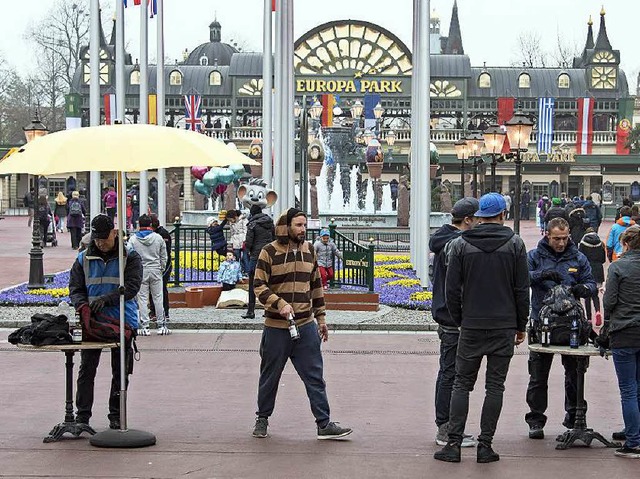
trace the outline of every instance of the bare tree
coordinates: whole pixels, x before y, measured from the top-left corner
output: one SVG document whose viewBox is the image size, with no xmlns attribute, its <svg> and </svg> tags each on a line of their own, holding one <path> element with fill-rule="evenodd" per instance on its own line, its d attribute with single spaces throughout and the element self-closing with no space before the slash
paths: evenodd
<svg viewBox="0 0 640 479">
<path fill-rule="evenodd" d="M 547 54 L 544 50 L 541 43 L 541 37 L 539 33 L 530 31 L 526 31 L 521 33 L 517 38 L 516 57 L 512 64 L 515 65 L 521 65 L 528 68 L 541 67 L 545 67 L 547 64 Z"/>
<path fill-rule="evenodd" d="M 31 101 L 31 90 L 29 86 L 29 81 L 25 81 L 19 76 L 15 70 L 7 65 L 4 59 L 0 58 L 0 144 L 11 145 L 23 144 L 25 140 L 22 128 L 30 121 L 29 114 L 29 105 Z"/>
<path fill-rule="evenodd" d="M 579 47 L 575 42 L 571 42 L 562 36 L 562 35 L 558 29 L 556 41 L 556 48 L 550 55 L 559 68 L 568 68 L 572 66 L 573 60 L 575 57 L 580 56 L 581 52 Z"/>
</svg>

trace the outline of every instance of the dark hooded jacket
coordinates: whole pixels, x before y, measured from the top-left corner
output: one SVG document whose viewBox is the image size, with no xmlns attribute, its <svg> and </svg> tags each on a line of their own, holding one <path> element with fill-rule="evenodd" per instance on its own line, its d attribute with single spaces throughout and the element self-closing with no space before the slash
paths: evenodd
<svg viewBox="0 0 640 479">
<path fill-rule="evenodd" d="M 542 279 L 542 272 L 547 271 L 554 271 L 560 274 L 562 280 L 561 284 L 568 286 L 574 286 L 578 284 L 586 285 L 590 292 L 589 295 L 594 295 L 597 289 L 588 260 L 584 254 L 580 253 L 571 240 L 562 253 L 557 253 L 551 248 L 546 237 L 539 241 L 537 247 L 528 253 L 528 263 L 531 286 L 531 318 L 537 321 L 539 312 L 546 294 L 557 283 L 552 280 Z"/>
<path fill-rule="evenodd" d="M 447 224 L 438 229 L 430 239 L 429 244 L 429 250 L 434 253 L 432 285 L 433 296 L 432 303 L 432 314 L 433 318 L 443 329 L 457 332 L 458 327 L 453 321 L 446 304 L 445 291 L 445 284 L 448 260 L 449 247 L 445 248 L 452 239 L 458 238 L 462 231 L 452 225 Z"/>
<path fill-rule="evenodd" d="M 604 244 L 594 231 L 583 236 L 578 246 L 579 251 L 584 254 L 587 258 L 591 267 L 594 280 L 598 283 L 604 283 L 605 278 L 603 265 L 606 261 L 606 253 Z"/>
<path fill-rule="evenodd" d="M 524 332 L 528 321 L 529 305 L 529 277 L 527 267 L 526 250 L 523 240 L 509 228 L 495 223 L 483 223 L 471 230 L 463 232 L 460 237 L 452 242 L 447 272 L 445 289 L 448 308 L 453 322 L 463 328 L 492 330 L 499 329 L 513 329 Z"/>
<path fill-rule="evenodd" d="M 245 241 L 245 247 L 252 260 L 257 260 L 261 250 L 263 247 L 276 239 L 275 234 L 274 223 L 270 216 L 263 213 L 258 213 L 250 217 L 247 224 L 247 231 Z"/>
<path fill-rule="evenodd" d="M 568 215 L 564 207 L 560 206 L 555 206 L 555 205 L 549 208 L 544 217 L 545 224 L 555 218 L 562 218 L 568 221 Z"/>
<path fill-rule="evenodd" d="M 301 326 L 310 322 L 315 318 L 320 325 L 325 323 L 325 303 L 321 279 L 313 247 L 307 240 L 294 246 L 289 242 L 288 229 L 292 212 L 302 213 L 298 209 L 291 208 L 281 215 L 276 226 L 277 239 L 269 243 L 260 251 L 255 273 L 254 286 L 256 296 L 264 306 L 265 326 L 284 329 L 288 327 L 287 319 L 280 316 L 279 311 L 288 304 L 294 309 L 296 325 Z"/>
<path fill-rule="evenodd" d="M 602 212 L 599 206 L 589 199 L 584 202 L 583 206 L 586 216 L 589 220 L 589 226 L 593 228 L 597 231 L 602 221 Z"/>
<path fill-rule="evenodd" d="M 587 229 L 589 225 L 589 220 L 586 216 L 585 210 L 581 207 L 576 207 L 569 212 L 568 222 L 569 224 L 571 239 L 575 245 L 579 244 L 585 234 Z"/>
</svg>

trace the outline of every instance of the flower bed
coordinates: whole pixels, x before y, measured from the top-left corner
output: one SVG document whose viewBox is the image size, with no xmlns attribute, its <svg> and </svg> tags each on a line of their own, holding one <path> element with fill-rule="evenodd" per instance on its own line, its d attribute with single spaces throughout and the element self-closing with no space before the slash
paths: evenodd
<svg viewBox="0 0 640 479">
<path fill-rule="evenodd" d="M 412 265 L 408 256 L 395 256 L 376 253 L 374 271 L 374 290 L 380 294 L 380 303 L 388 306 L 419 310 L 431 310 L 432 293 L 428 291 L 423 291 Z M 55 275 L 52 282 L 47 284 L 44 289 L 34 290 L 28 290 L 25 283 L 6 289 L 0 293 L 0 305 L 21 306 L 37 305 L 46 306 L 55 306 L 61 301 L 68 301 L 68 294 L 69 270 Z M 212 284 L 210 283 L 197 283 L 198 279 L 212 276 L 212 272 L 218 269 L 218 259 L 213 259 L 210 254 L 197 256 L 180 257 L 180 271 L 185 273 L 185 277 L 192 280 L 184 285 Z M 356 290 L 363 290 L 358 287 L 344 286 L 343 289 Z"/>
</svg>

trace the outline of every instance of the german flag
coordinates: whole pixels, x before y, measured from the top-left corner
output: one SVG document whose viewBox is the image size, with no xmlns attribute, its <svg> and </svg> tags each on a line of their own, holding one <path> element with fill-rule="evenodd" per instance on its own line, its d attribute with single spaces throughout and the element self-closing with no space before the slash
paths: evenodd
<svg viewBox="0 0 640 479">
<path fill-rule="evenodd" d="M 336 103 L 335 96 L 331 94 L 322 94 L 321 97 L 321 103 L 323 107 L 321 119 L 321 126 L 325 127 L 332 126 L 333 122 L 333 110 Z"/>
</svg>

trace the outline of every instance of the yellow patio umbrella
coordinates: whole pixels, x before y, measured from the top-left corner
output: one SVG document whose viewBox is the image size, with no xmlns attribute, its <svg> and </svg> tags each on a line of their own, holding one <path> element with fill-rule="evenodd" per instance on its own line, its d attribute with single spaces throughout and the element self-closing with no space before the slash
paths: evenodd
<svg viewBox="0 0 640 479">
<path fill-rule="evenodd" d="M 135 172 L 160 168 L 202 166 L 225 166 L 237 164 L 260 165 L 235 149 L 227 147 L 223 142 L 193 131 L 147 124 L 127 124 L 125 125 L 106 125 L 60 131 L 37 138 L 0 162 L 0 174 L 23 173 L 38 175 L 85 171 L 114 171 Z"/>
</svg>

